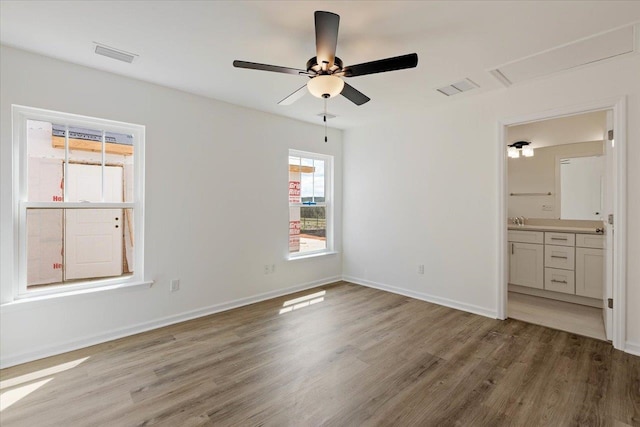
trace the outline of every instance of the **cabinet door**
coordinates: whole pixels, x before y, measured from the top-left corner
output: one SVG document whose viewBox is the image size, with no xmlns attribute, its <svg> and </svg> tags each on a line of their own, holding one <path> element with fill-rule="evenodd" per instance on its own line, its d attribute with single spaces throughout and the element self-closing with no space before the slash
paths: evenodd
<svg viewBox="0 0 640 427">
<path fill-rule="evenodd" d="M 603 297 L 603 288 L 604 252 L 602 249 L 582 248 L 576 248 L 576 294 L 583 296 L 600 299 Z"/>
<path fill-rule="evenodd" d="M 509 247 L 510 251 L 510 258 L 509 283 L 517 285 L 543 289 L 544 285 L 544 246 L 538 244 L 518 243 L 512 242 Z"/>
</svg>

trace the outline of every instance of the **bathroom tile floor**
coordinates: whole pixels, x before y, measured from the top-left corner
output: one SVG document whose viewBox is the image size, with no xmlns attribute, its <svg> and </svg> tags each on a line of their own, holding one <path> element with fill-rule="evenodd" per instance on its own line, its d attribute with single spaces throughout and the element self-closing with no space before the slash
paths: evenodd
<svg viewBox="0 0 640 427">
<path fill-rule="evenodd" d="M 509 291 L 508 298 L 508 317 L 519 320 L 581 335 L 606 341 L 606 337 L 602 315 L 602 309 L 545 298 L 517 293 Z"/>
</svg>

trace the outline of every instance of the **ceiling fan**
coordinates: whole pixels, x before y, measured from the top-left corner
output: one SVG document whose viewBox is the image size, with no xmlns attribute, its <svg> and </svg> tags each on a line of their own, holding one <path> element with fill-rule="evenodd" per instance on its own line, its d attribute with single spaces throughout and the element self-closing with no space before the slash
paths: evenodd
<svg viewBox="0 0 640 427">
<path fill-rule="evenodd" d="M 335 55 L 337 42 L 340 16 L 336 14 L 324 11 L 316 11 L 314 15 L 315 19 L 316 41 L 316 56 L 307 61 L 306 70 L 237 60 L 233 62 L 234 67 L 307 76 L 311 79 L 303 86 L 280 101 L 278 105 L 289 105 L 302 97 L 306 92 L 305 87 L 313 96 L 326 99 L 334 97 L 340 94 L 359 106 L 369 101 L 368 97 L 345 82 L 341 77 L 353 77 L 416 67 L 418 62 L 418 55 L 414 53 L 344 67 L 342 60 Z"/>
</svg>

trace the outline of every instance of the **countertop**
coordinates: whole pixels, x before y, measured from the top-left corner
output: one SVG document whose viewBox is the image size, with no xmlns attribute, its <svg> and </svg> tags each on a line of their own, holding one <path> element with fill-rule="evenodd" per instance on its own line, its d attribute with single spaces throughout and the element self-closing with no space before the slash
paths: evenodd
<svg viewBox="0 0 640 427">
<path fill-rule="evenodd" d="M 508 230 L 535 231 L 563 232 L 573 233 L 588 234 L 594 234 L 603 235 L 603 232 L 596 232 L 596 228 L 590 227 L 574 227 L 558 226 L 536 225 L 521 225 L 508 224 Z"/>
</svg>

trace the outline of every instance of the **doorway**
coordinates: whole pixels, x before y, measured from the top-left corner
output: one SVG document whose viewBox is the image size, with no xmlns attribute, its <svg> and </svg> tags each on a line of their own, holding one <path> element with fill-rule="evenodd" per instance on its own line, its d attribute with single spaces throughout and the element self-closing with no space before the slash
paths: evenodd
<svg viewBox="0 0 640 427">
<path fill-rule="evenodd" d="M 499 157 L 502 166 L 499 170 L 500 201 L 498 269 L 502 272 L 499 279 L 498 308 L 499 318 L 511 317 L 584 335 L 612 341 L 615 348 L 623 349 L 625 332 L 624 292 L 625 288 L 625 234 L 624 225 L 626 186 L 625 153 L 625 98 L 572 109 L 563 109 L 506 120 L 500 122 Z M 603 124 L 597 137 L 577 136 L 571 139 L 555 128 L 559 141 L 527 141 L 526 133 L 536 136 L 532 130 L 556 126 L 565 121 L 576 122 L 590 117 L 601 117 Z M 601 176 L 591 175 L 587 178 L 572 180 L 567 174 L 565 194 L 572 183 L 577 186 L 570 194 L 575 199 L 576 193 L 591 190 L 582 200 L 582 204 L 562 199 L 561 175 L 565 172 L 585 168 L 594 171 L 602 170 Z M 523 141 L 531 143 L 534 153 L 518 159 L 507 157 L 507 145 Z M 546 157 L 547 172 L 535 178 L 534 169 Z M 522 160 L 519 171 L 515 171 L 515 160 Z M 562 170 L 563 164 L 570 164 L 566 171 Z M 571 211 L 576 218 L 569 218 Z M 614 223 L 608 223 L 611 215 Z"/>
</svg>

